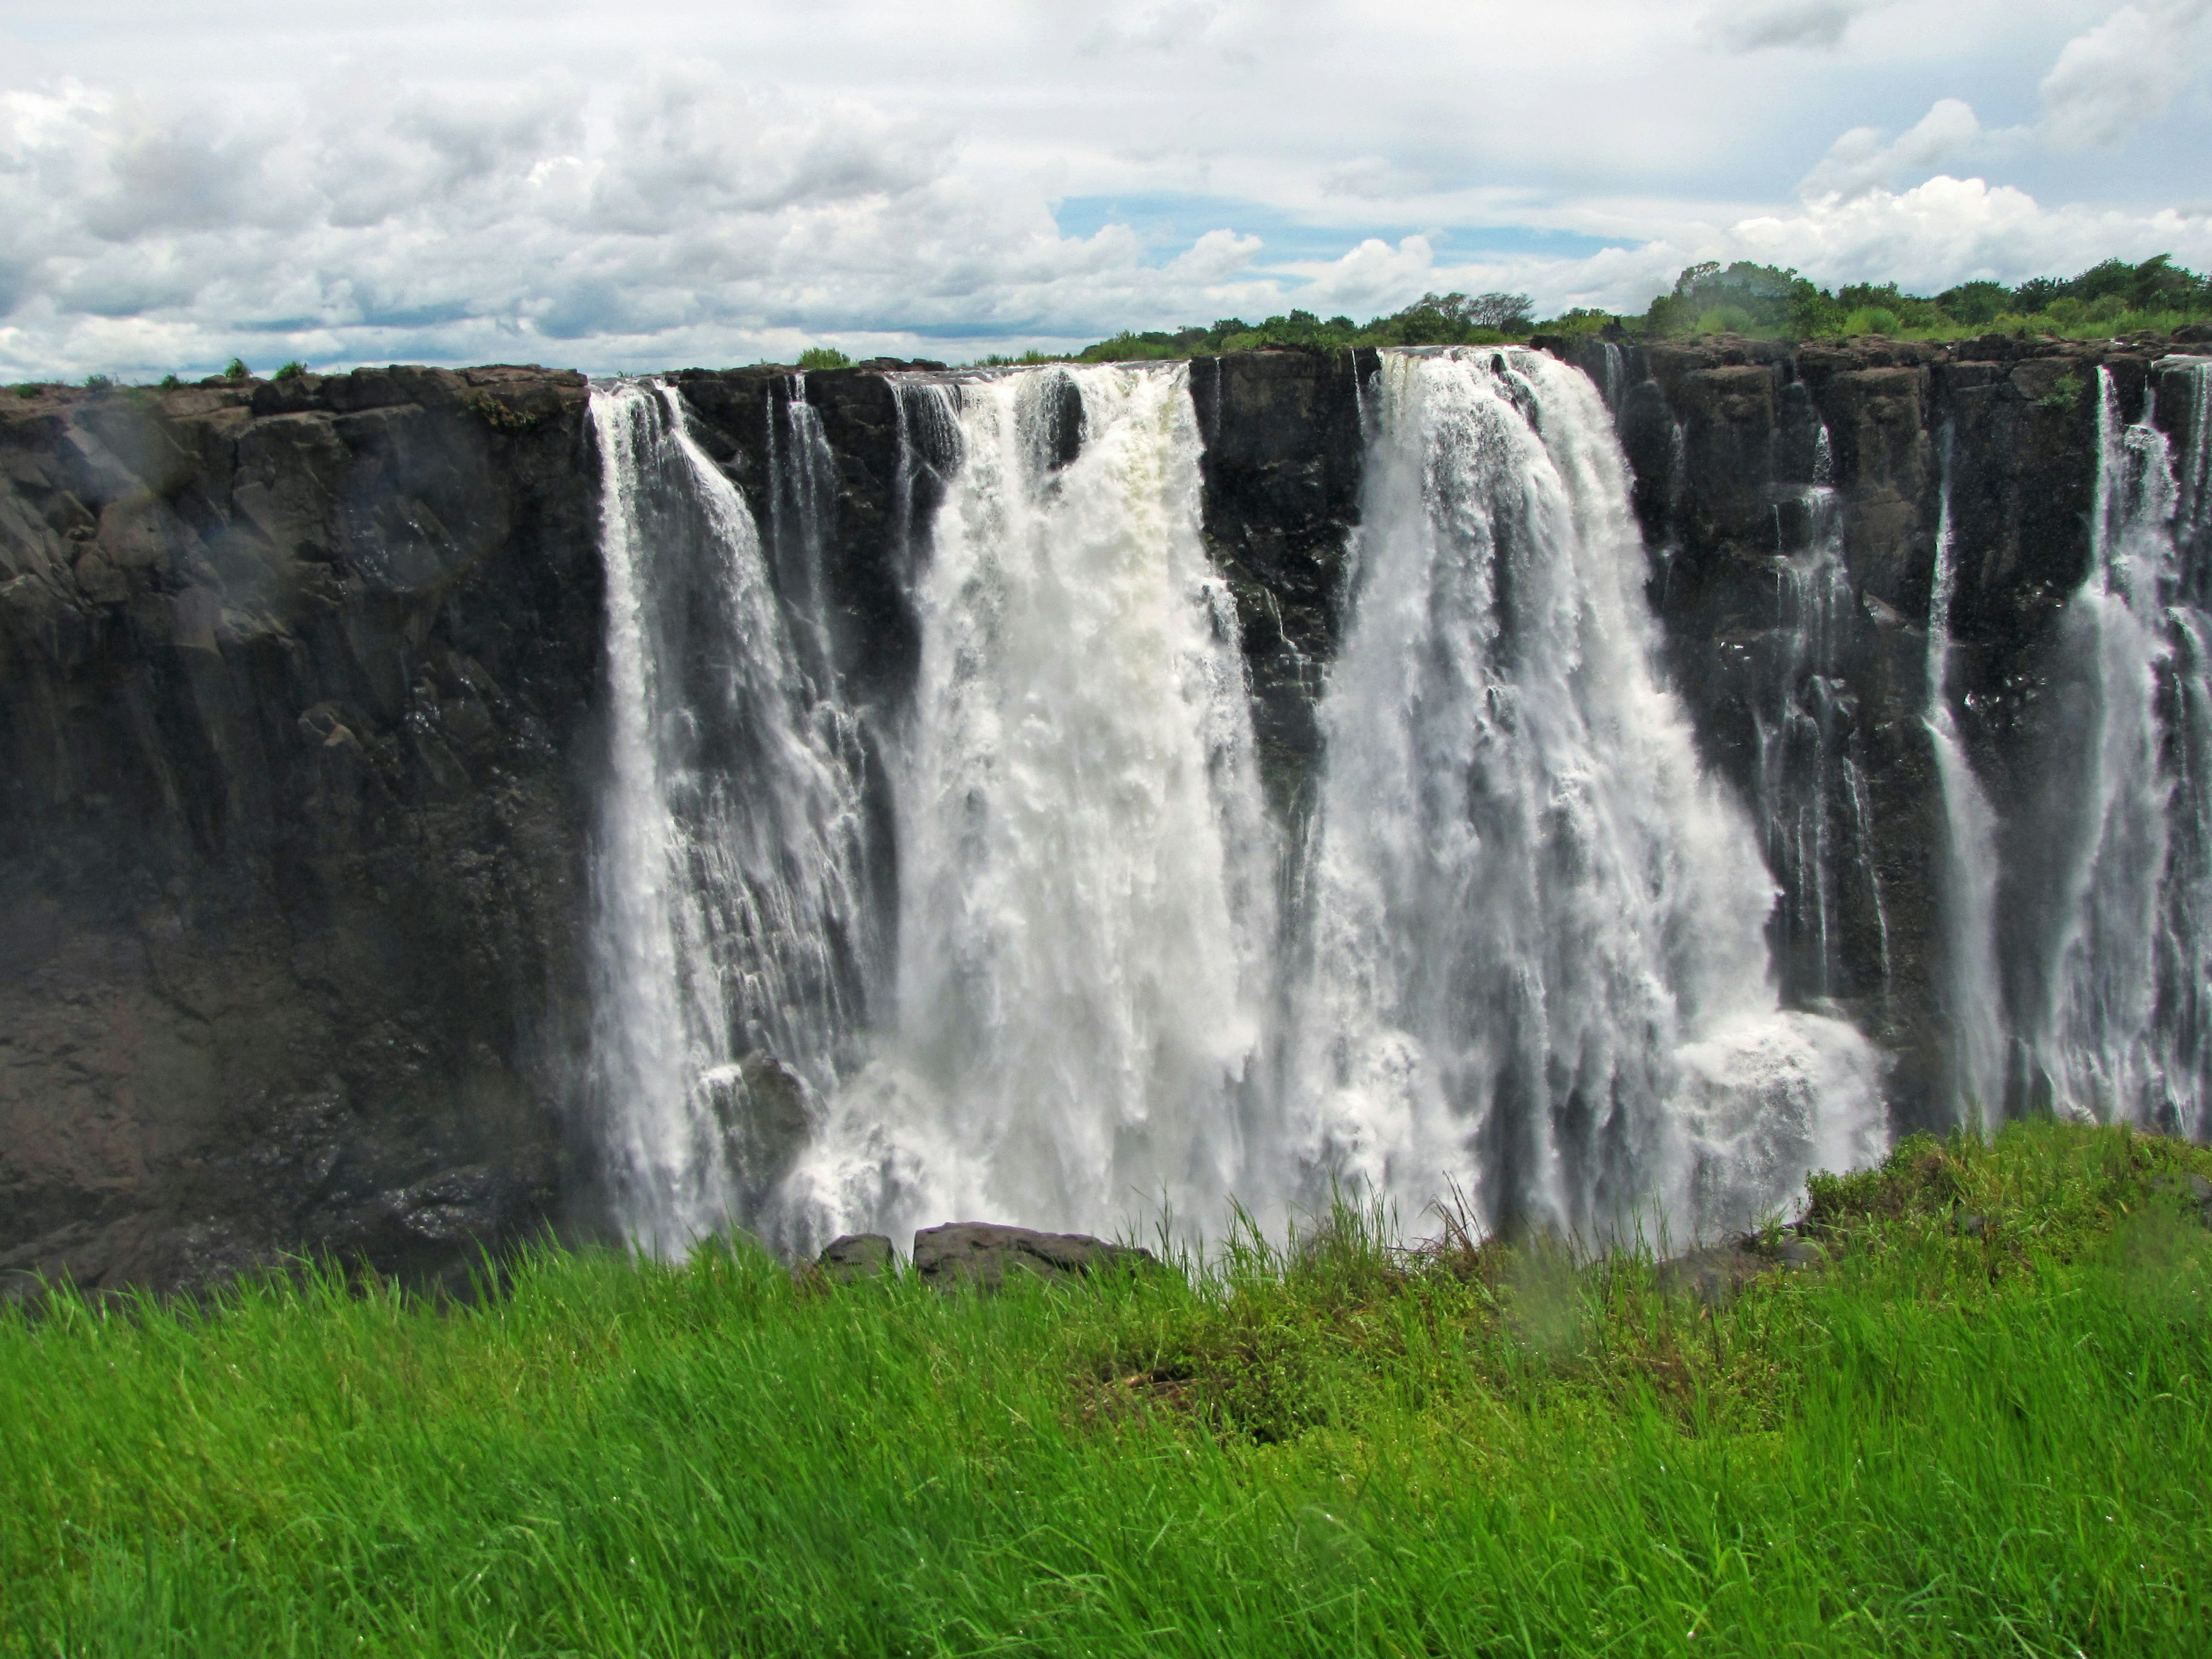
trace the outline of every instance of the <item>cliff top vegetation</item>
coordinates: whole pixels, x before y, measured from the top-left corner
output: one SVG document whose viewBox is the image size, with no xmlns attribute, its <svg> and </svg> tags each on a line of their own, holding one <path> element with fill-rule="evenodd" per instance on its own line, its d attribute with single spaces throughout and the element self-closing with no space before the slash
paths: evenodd
<svg viewBox="0 0 2212 1659">
<path fill-rule="evenodd" d="M 2212 1151 L 2128 1133 L 2045 1123 L 2012 1127 L 1994 1141 L 1909 1139 L 1876 1171 L 1811 1182 L 1804 1227 L 1738 1249 L 1775 1264 L 1727 1296 L 1696 1294 L 1637 1251 L 1589 1261 L 1553 1243 L 1480 1241 L 1450 1212 L 1437 1238 L 1405 1245 L 1382 1217 L 1346 1207 L 1285 1249 L 1241 1234 L 1206 1262 L 1066 1285 L 1016 1278 L 1002 1295 L 942 1294 L 906 1274 L 837 1288 L 742 1243 L 710 1242 L 678 1265 L 546 1250 L 514 1265 L 474 1306 L 438 1305 L 330 1272 L 236 1287 L 204 1308 L 58 1297 L 0 1318 L 0 1654 L 1417 1654 L 2197 1656 L 2212 1644 Z"/>
<path fill-rule="evenodd" d="M 2069 279 L 2038 278 L 2013 288 L 1993 281 L 1970 282 L 1931 296 L 1905 294 L 1896 283 L 1822 288 L 1791 270 L 1746 263 L 1692 264 L 1640 314 L 1577 308 L 1540 321 L 1525 295 L 1430 294 L 1401 311 L 1363 323 L 1297 310 L 1254 324 L 1233 318 L 1167 331 L 1126 332 L 1071 355 L 1073 361 L 1097 362 L 1179 357 L 1274 346 L 1334 350 L 1349 347 L 1502 343 L 1538 333 L 1610 333 L 1624 338 L 1648 339 L 1726 333 L 1789 339 L 1870 336 L 1936 341 L 1996 333 L 2088 338 L 2139 332 L 2161 333 L 2212 316 L 2212 281 L 2160 255 L 2138 264 L 2110 258 Z M 1043 362 L 1050 356 L 1032 353 L 1022 359 L 993 358 L 985 362 Z"/>
</svg>

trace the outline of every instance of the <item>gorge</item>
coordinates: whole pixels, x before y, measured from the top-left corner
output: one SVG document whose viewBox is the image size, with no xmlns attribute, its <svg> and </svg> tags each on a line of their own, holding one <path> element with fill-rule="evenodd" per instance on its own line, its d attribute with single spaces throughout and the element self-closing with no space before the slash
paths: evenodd
<svg viewBox="0 0 2212 1659">
<path fill-rule="evenodd" d="M 1415 1213 L 1456 1184 L 1485 1225 L 1709 1231 L 1752 1220 L 1815 1168 L 1864 1161 L 1901 1130 L 2076 1111 L 2203 1138 L 2212 895 L 2212 641 L 2204 606 L 2212 363 L 2187 343 L 1615 342 L 1589 337 L 1433 352 L 1257 352 L 1143 366 L 699 371 L 602 385 L 541 369 L 386 370 L 155 392 L 42 390 L 0 414 L 0 1272 L 182 1287 L 309 1248 L 434 1279 L 544 1224 L 672 1249 L 726 1224 L 808 1251 L 840 1232 L 979 1218 L 1106 1231 L 1164 1214 L 1217 1235 L 1233 1198 L 1269 1228 L 1342 1184 Z"/>
</svg>

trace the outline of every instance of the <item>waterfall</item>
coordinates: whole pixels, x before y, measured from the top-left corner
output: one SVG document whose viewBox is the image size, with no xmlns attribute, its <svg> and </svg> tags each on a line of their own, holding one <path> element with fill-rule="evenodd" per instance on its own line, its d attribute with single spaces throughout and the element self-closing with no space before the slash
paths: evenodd
<svg viewBox="0 0 2212 1659">
<path fill-rule="evenodd" d="M 1956 580 L 1956 552 L 1952 507 L 1954 432 L 1947 425 L 1942 436 L 1938 522 L 1929 625 L 1927 728 L 1936 760 L 1947 837 L 1937 890 L 1942 930 L 1942 964 L 1939 991 L 1948 1033 L 1948 1084 L 1954 1121 L 1985 1131 L 1994 1126 L 2003 1105 L 2007 1041 L 1996 938 L 1998 867 L 1996 813 L 1966 757 L 1949 701 L 1950 611 Z"/>
<path fill-rule="evenodd" d="M 750 1214 L 780 1181 L 806 1132 L 811 1098 L 834 1085 L 842 1054 L 865 1021 L 872 945 L 860 787 L 860 753 L 852 719 L 806 670 L 747 503 L 692 437 L 684 403 L 671 386 L 623 383 L 593 387 L 589 405 L 601 464 L 601 534 L 606 581 L 609 761 L 592 866 L 595 1003 L 591 1075 L 617 1220 L 640 1243 L 665 1252 Z"/>
<path fill-rule="evenodd" d="M 915 605 L 921 649 L 910 706 L 869 716 L 897 848 L 896 927 L 870 912 L 863 748 L 836 683 L 823 580 L 837 475 L 802 381 L 769 400 L 764 536 L 665 385 L 599 386 L 591 402 L 604 467 L 611 759 L 597 862 L 599 1008 L 594 1069 L 620 1218 L 653 1249 L 738 1222 L 792 1247 L 969 1217 L 1108 1231 L 1165 1214 L 1211 1233 L 1239 1200 L 1271 1227 L 1348 1182 L 1411 1213 L 1457 1184 L 1488 1225 L 1553 1224 L 1592 1237 L 1645 1220 L 1705 1232 L 1785 1204 L 1808 1169 L 1863 1163 L 1883 1130 L 1873 1052 L 1845 1023 L 1779 1008 L 1765 932 L 1777 895 L 1749 818 L 1700 769 L 1684 711 L 1662 682 L 1626 467 L 1598 389 L 1581 373 L 1519 349 L 1388 354 L 1360 392 L 1367 457 L 1360 528 L 1348 546 L 1346 636 L 1319 709 L 1327 753 L 1295 860 L 1261 789 L 1236 603 L 1201 535 L 1200 435 L 1183 365 L 1061 367 L 895 378 L 899 451 L 884 549 Z M 1819 779 L 1860 801 L 1840 761 Z M 1806 661 L 1824 649 L 1814 605 Z"/>
<path fill-rule="evenodd" d="M 2200 477 L 2201 423 L 2178 480 L 2169 439 L 2148 417 L 2127 422 L 2111 372 L 2099 369 L 2099 459 L 2089 574 L 2066 610 L 2062 647 L 2082 690 L 2081 719 L 2059 740 L 2081 750 L 2082 775 L 2057 866 L 2052 927 L 2042 939 L 2021 1036 L 2029 1102 L 2065 1113 L 2199 1133 L 2207 1083 L 2204 1021 L 2208 945 L 2207 793 L 2204 777 L 2207 616 L 2190 598 L 2199 575 L 2184 567 L 2186 520 L 2178 519 L 2181 481 Z M 2172 359 L 2161 366 L 2198 392 L 2212 362 Z"/>
<path fill-rule="evenodd" d="M 1301 984 L 1292 992 L 1286 1119 L 1272 1182 L 1311 1197 L 1316 1178 L 1351 1182 L 1415 1209 L 1462 1179 L 1486 1223 L 1557 1224 L 1590 1236 L 1650 1214 L 1698 1229 L 1740 1223 L 1787 1198 L 1809 1168 L 1861 1163 L 1882 1132 L 1873 1052 L 1848 1024 L 1778 1009 L 1764 933 L 1775 895 L 1750 823 L 1701 771 L 1684 709 L 1657 678 L 1644 550 L 1629 507 L 1627 471 L 1600 394 L 1587 377 L 1533 351 L 1387 353 L 1366 476 L 1353 611 L 1321 713 L 1329 754 L 1315 834 Z"/>
<path fill-rule="evenodd" d="M 902 432 L 954 438 L 916 593 L 924 632 L 921 677 L 896 781 L 901 868 L 896 1017 L 873 1062 L 846 1087 L 787 1193 L 792 1236 L 805 1242 L 863 1225 L 893 1232 L 963 1216 L 1108 1230 L 1161 1209 L 1215 1218 L 1239 1182 L 1263 1028 L 1276 852 L 1259 784 L 1234 607 L 1200 539 L 1200 440 L 1184 366 L 1051 368 L 902 384 Z"/>
</svg>

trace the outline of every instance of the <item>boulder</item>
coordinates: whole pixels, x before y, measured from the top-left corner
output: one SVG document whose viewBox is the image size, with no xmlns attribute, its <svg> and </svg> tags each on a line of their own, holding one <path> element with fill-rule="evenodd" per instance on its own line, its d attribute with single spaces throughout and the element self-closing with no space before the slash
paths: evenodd
<svg viewBox="0 0 2212 1659">
<path fill-rule="evenodd" d="M 1663 1294 L 1690 1296 L 1709 1307 L 1728 1302 L 1754 1279 L 1771 1270 L 1801 1270 L 1822 1265 L 1828 1257 L 1820 1245 L 1809 1238 L 1787 1231 L 1776 1238 L 1757 1234 L 1744 1235 L 1657 1264 L 1657 1285 Z"/>
<path fill-rule="evenodd" d="M 917 1231 L 914 1241 L 913 1267 L 922 1279 L 944 1289 L 969 1281 L 988 1289 L 999 1287 L 1008 1271 L 1023 1271 L 1053 1279 L 1071 1279 L 1102 1270 L 1127 1269 L 1157 1263 L 1151 1253 L 1139 1248 L 1112 1244 L 1088 1236 L 1051 1234 L 1011 1226 L 977 1223 L 954 1223 Z"/>
<path fill-rule="evenodd" d="M 894 1249 L 890 1237 L 876 1234 L 841 1236 L 821 1252 L 815 1264 L 823 1275 L 839 1283 L 849 1283 L 891 1273 L 895 1267 Z"/>
</svg>

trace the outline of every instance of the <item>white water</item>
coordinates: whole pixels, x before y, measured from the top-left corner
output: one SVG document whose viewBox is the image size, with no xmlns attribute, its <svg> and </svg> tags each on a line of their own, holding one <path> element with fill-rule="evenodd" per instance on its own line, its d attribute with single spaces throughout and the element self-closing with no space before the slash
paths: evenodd
<svg viewBox="0 0 2212 1659">
<path fill-rule="evenodd" d="M 1739 1223 L 1785 1200 L 1810 1167 L 1856 1164 L 1875 1150 L 1882 1128 L 1873 1052 L 1846 1024 L 1778 1010 L 1763 933 L 1776 895 L 1748 819 L 1701 772 L 1683 708 L 1656 678 L 1644 550 L 1628 505 L 1626 471 L 1600 396 L 1587 378 L 1537 353 L 1467 350 L 1385 356 L 1376 435 L 1370 448 L 1353 613 L 1322 713 L 1330 755 L 1315 836 L 1305 969 L 1292 999 L 1285 1137 L 1267 1184 L 1310 1200 L 1316 1176 L 1351 1182 L 1416 1212 L 1450 1180 L 1468 1183 L 1485 1221 L 1603 1231 L 1656 1212 L 1678 1228 Z"/>
<path fill-rule="evenodd" d="M 1995 811 L 1966 758 L 1949 700 L 1950 612 L 1956 581 L 1956 549 L 1951 504 L 1954 433 L 1947 427 L 1942 437 L 1938 525 L 1929 627 L 1927 727 L 1936 758 L 1947 835 L 1937 895 L 1942 926 L 1942 953 L 1939 987 L 1948 1036 L 1948 1107 L 1955 1121 L 1986 1131 L 2002 1116 L 2006 1084 L 2007 1040 L 1996 929 L 1999 870 Z"/>
<path fill-rule="evenodd" d="M 593 388 L 589 405 L 602 467 L 602 536 L 606 579 L 610 770 L 592 867 L 596 987 L 592 1080 L 617 1214 L 641 1244 L 667 1252 L 741 1218 L 767 1195 L 790 1133 L 790 1096 L 827 1088 L 864 1012 L 869 937 L 854 737 L 849 720 L 804 672 L 745 501 L 694 441 L 672 387 L 623 383 Z"/>
<path fill-rule="evenodd" d="M 2197 757 L 2204 755 L 2208 617 L 2190 599 L 2202 580 L 2182 560 L 2189 523 L 2177 518 L 2181 496 L 2169 440 L 2148 418 L 2126 422 L 2111 374 L 2100 368 L 2098 469 L 2090 574 L 2067 607 L 2063 641 L 2087 686 L 2085 730 L 2067 734 L 2086 754 L 2085 787 L 2063 848 L 2052 915 L 2021 1025 L 2031 1098 L 2063 1113 L 2199 1132 L 2206 1085 L 2203 1024 L 2210 874 L 2203 866 L 2211 802 Z M 2181 478 L 2200 479 L 2205 430 L 2198 424 Z M 2212 364 L 2173 364 L 2199 394 Z M 2165 709 L 2177 708 L 2181 716 L 2170 730 Z"/>
<path fill-rule="evenodd" d="M 1262 1038 L 1275 849 L 1259 791 L 1233 605 L 1199 538 L 1200 443 L 1183 366 L 1048 370 L 903 386 L 908 426 L 956 429 L 959 453 L 917 587 L 924 641 L 920 684 L 898 786 L 901 869 L 897 1020 L 876 1061 L 848 1087 L 787 1193 L 793 1234 L 809 1242 L 861 1226 L 892 1232 L 961 1217 L 1105 1231 L 1166 1207 L 1215 1220 L 1242 1170 L 1248 1089 Z M 1050 424 L 1066 374 L 1073 375 L 1085 429 L 1075 459 L 1055 471 Z"/>
</svg>

